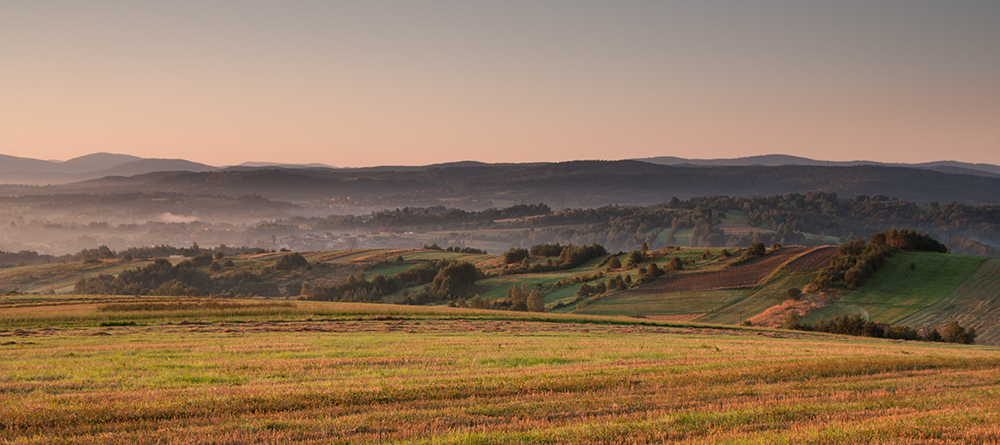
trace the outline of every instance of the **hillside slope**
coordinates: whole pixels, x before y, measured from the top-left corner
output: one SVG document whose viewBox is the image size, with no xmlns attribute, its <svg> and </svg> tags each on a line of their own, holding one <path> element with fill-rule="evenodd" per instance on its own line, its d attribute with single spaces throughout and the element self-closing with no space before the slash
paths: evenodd
<svg viewBox="0 0 1000 445">
<path fill-rule="evenodd" d="M 546 311 L 595 315 L 638 316 L 664 320 L 693 321 L 734 325 L 762 314 L 783 314 L 789 301 L 788 289 L 804 289 L 833 254 L 833 247 L 808 248 L 792 246 L 771 251 L 760 258 L 739 264 L 721 255 L 722 249 L 689 249 L 667 248 L 650 252 L 639 265 L 609 268 L 610 256 L 596 257 L 577 266 L 530 273 L 508 273 L 500 255 L 419 249 L 373 249 L 309 252 L 303 254 L 310 267 L 287 270 L 276 266 L 283 253 L 232 256 L 233 265 L 212 271 L 207 265 L 198 269 L 218 280 L 240 283 L 239 291 L 216 287 L 212 292 L 216 295 L 234 293 L 274 298 L 299 296 L 302 288 L 319 285 L 334 286 L 356 273 L 361 280 L 392 279 L 395 275 L 440 259 L 470 262 L 485 274 L 464 294 L 423 303 L 434 305 L 466 305 L 474 294 L 491 301 L 503 301 L 513 286 L 542 292 Z M 873 321 L 916 328 L 938 327 L 953 321 L 977 329 L 981 344 L 1000 344 L 1000 259 L 933 253 L 901 253 L 894 256 L 860 288 L 830 302 L 829 296 L 808 294 L 816 309 L 802 319 L 808 323 L 837 316 L 861 314 Z M 78 281 L 104 274 L 115 275 L 152 264 L 149 259 L 130 261 L 115 260 L 45 264 L 0 268 L 0 292 L 72 293 Z M 430 276 L 374 296 L 385 303 L 404 302 L 406 296 L 417 293 L 430 282 Z M 644 274 L 653 262 L 664 271 L 673 258 L 685 264 L 683 271 L 669 271 L 656 280 Z M 531 258 L 531 264 L 544 265 L 558 258 Z M 629 254 L 619 254 L 619 261 L 626 264 Z"/>
<path fill-rule="evenodd" d="M 861 313 L 872 321 L 909 326 L 917 328 L 940 326 L 953 321 L 976 329 L 979 335 L 977 343 L 1000 344 L 1000 260 L 980 257 L 933 253 L 900 253 L 891 258 L 862 286 L 835 302 L 808 315 L 805 320 L 811 323 L 822 318 L 829 320 L 835 316 Z"/>
</svg>

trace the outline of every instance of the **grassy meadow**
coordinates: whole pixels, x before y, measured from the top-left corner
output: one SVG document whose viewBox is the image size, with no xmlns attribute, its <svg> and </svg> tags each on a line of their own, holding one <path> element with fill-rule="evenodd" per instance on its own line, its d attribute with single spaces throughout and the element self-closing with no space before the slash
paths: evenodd
<svg viewBox="0 0 1000 445">
<path fill-rule="evenodd" d="M 927 326 L 940 325 L 953 321 L 976 328 L 978 333 L 977 343 L 1000 344 L 1000 260 L 980 257 L 933 253 L 904 253 L 894 256 L 864 284 L 839 300 L 809 314 L 806 319 L 809 323 L 822 318 L 830 319 L 837 315 L 862 313 L 873 321 L 913 326 Z"/>
<path fill-rule="evenodd" d="M 405 443 L 420 444 L 609 443 L 986 443 L 1000 439 L 1000 348 L 935 344 L 565 314 L 534 314 L 423 307 L 260 300 L 219 300 L 188 298 L 60 296 L 12 296 L 0 298 L 0 443 Z"/>
</svg>

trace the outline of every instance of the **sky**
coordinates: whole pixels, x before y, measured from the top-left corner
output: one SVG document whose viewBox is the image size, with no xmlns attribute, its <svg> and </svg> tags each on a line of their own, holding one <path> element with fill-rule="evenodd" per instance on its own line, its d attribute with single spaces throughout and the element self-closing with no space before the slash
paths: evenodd
<svg viewBox="0 0 1000 445">
<path fill-rule="evenodd" d="M 418 165 L 450 161 L 525 162 L 654 157 L 726 158 L 778 153 L 840 161 L 924 162 L 942 160 L 1000 164 L 1000 0 L 796 0 L 646 0 L 356 1 L 256 0 L 84 1 L 0 1 L 0 154 L 62 160 L 96 152 L 124 153 L 151 158 L 182 158 L 218 166 L 253 161 L 330 164 L 335 166 Z"/>
</svg>

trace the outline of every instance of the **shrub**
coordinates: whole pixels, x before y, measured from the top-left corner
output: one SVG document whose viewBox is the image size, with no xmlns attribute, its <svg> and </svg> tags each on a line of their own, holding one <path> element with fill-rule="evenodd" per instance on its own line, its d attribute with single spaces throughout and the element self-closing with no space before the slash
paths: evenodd
<svg viewBox="0 0 1000 445">
<path fill-rule="evenodd" d="M 626 261 L 627 268 L 633 268 L 639 265 L 643 261 L 644 257 L 643 253 L 639 251 L 632 251 L 629 255 Z"/>
<path fill-rule="evenodd" d="M 670 271 L 679 271 L 684 269 L 684 264 L 680 257 L 675 256 L 671 258 L 667 265 L 667 269 Z"/>
<path fill-rule="evenodd" d="M 800 289 L 796 288 L 789 288 L 787 291 L 788 296 L 790 299 L 798 301 L 801 298 L 802 292 Z"/>
<path fill-rule="evenodd" d="M 973 327 L 967 330 L 961 326 L 956 322 L 950 322 L 941 333 L 943 341 L 952 343 L 967 344 L 974 344 L 976 335 L 977 335 Z"/>
<path fill-rule="evenodd" d="M 274 268 L 280 270 L 291 270 L 295 268 L 308 265 L 308 261 L 301 255 L 297 253 L 289 253 L 279 258 L 274 264 Z"/>
<path fill-rule="evenodd" d="M 745 256 L 750 257 L 756 257 L 763 256 L 766 252 L 766 248 L 763 242 L 754 242 L 748 249 L 745 254 Z"/>
</svg>

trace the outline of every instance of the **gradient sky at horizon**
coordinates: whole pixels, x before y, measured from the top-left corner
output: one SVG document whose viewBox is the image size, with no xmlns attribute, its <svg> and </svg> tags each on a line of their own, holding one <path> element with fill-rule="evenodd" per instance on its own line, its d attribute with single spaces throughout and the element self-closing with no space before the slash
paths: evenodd
<svg viewBox="0 0 1000 445">
<path fill-rule="evenodd" d="M 126 153 L 144 157 L 182 158 L 219 166 L 258 161 L 358 166 L 390 164 L 412 165 L 454 161 L 517 162 L 653 157 L 722 158 L 781 153 L 827 160 L 870 160 L 892 162 L 951 160 L 1000 164 L 1000 0 L 734 1 L 438 1 L 60 1 L 36 0 L 0 2 L 0 154 L 62 160 L 94 152 Z"/>
</svg>

